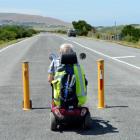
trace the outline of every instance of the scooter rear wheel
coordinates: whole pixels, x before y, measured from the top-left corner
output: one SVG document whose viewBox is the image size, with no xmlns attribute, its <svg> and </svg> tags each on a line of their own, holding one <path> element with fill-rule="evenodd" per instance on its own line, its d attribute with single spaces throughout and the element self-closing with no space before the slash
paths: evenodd
<svg viewBox="0 0 140 140">
<path fill-rule="evenodd" d="M 50 128 L 52 131 L 56 131 L 57 129 L 57 124 L 56 119 L 52 112 L 50 114 Z"/>
<path fill-rule="evenodd" d="M 92 125 L 92 122 L 91 117 L 89 112 L 85 117 L 83 124 L 83 128 L 86 129 L 90 129 Z"/>
</svg>

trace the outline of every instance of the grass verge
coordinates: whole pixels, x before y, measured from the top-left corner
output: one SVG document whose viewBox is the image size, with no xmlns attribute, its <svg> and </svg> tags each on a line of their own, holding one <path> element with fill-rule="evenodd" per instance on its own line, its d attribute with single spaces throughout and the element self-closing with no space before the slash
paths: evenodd
<svg viewBox="0 0 140 140">
<path fill-rule="evenodd" d="M 140 42 L 136 43 L 129 42 L 123 41 L 113 41 L 116 43 L 121 45 L 130 47 L 135 48 L 136 48 L 140 49 Z"/>
<path fill-rule="evenodd" d="M 0 41 L 0 49 L 1 49 L 8 46 L 9 45 L 11 45 L 15 43 L 19 42 L 23 40 L 23 39 L 24 38 L 20 39 L 9 41 Z"/>
<path fill-rule="evenodd" d="M 110 40 L 103 40 L 105 41 L 114 43 L 119 44 L 124 46 L 129 47 L 140 49 L 140 41 L 136 43 L 124 41 L 120 41 Z M 100 40 L 102 39 L 98 39 L 94 37 L 93 37 L 95 40 Z M 90 39 L 92 39 L 92 37 L 88 37 Z"/>
</svg>

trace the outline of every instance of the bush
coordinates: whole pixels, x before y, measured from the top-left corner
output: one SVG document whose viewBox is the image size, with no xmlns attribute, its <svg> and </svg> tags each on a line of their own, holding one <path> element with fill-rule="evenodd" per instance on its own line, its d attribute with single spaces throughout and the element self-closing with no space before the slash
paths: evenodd
<svg viewBox="0 0 140 140">
<path fill-rule="evenodd" d="M 0 40 L 6 41 L 22 38 L 27 37 L 31 37 L 32 35 L 37 33 L 37 31 L 35 31 L 35 30 L 24 26 L 10 25 L 3 25 L 5 26 L 0 26 Z"/>
<path fill-rule="evenodd" d="M 66 31 L 64 30 L 58 30 L 56 31 L 57 33 L 66 34 Z"/>
<path fill-rule="evenodd" d="M 88 32 L 93 30 L 93 27 L 85 21 L 83 20 L 79 20 L 78 22 L 74 21 L 72 23 L 75 30 L 77 30 L 77 34 L 83 36 L 87 36 Z"/>
<path fill-rule="evenodd" d="M 22 37 L 30 37 L 34 34 L 29 30 L 24 30 L 22 34 Z"/>
<path fill-rule="evenodd" d="M 128 25 L 124 27 L 121 33 L 123 37 L 124 40 L 131 42 L 138 42 L 140 38 L 140 29 L 137 29 L 130 25 Z"/>
<path fill-rule="evenodd" d="M 16 37 L 16 33 L 12 31 L 3 30 L 0 34 L 0 40 L 6 41 L 7 40 L 14 40 Z"/>
<path fill-rule="evenodd" d="M 96 33 L 96 35 L 95 35 L 97 39 L 100 39 L 101 38 L 101 34 L 100 33 Z"/>
</svg>

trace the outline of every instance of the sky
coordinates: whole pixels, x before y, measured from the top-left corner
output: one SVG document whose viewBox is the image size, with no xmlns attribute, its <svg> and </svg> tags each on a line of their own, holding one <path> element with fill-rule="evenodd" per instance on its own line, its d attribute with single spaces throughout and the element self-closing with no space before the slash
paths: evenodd
<svg viewBox="0 0 140 140">
<path fill-rule="evenodd" d="M 69 22 L 81 20 L 85 20 L 86 21 L 90 24 L 94 26 L 114 26 L 115 22 L 117 25 L 134 24 L 140 24 L 140 9 L 139 11 L 140 5 L 140 0 L 0 0 L 0 12 L 15 13 L 22 13 L 29 14 L 38 15 L 56 18 L 64 21 Z"/>
</svg>

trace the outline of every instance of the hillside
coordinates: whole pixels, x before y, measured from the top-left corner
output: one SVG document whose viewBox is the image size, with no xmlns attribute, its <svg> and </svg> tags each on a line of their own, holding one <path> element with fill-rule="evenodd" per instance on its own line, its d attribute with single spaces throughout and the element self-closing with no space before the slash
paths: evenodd
<svg viewBox="0 0 140 140">
<path fill-rule="evenodd" d="M 36 28 L 44 29 L 49 28 L 47 29 L 52 28 L 67 28 L 71 26 L 71 24 L 67 22 L 65 22 L 61 20 L 49 17 L 45 17 L 37 15 L 29 15 L 25 14 L 9 13 L 0 13 L 0 25 L 7 24 L 14 24 L 21 25 L 34 26 L 32 27 Z"/>
</svg>

